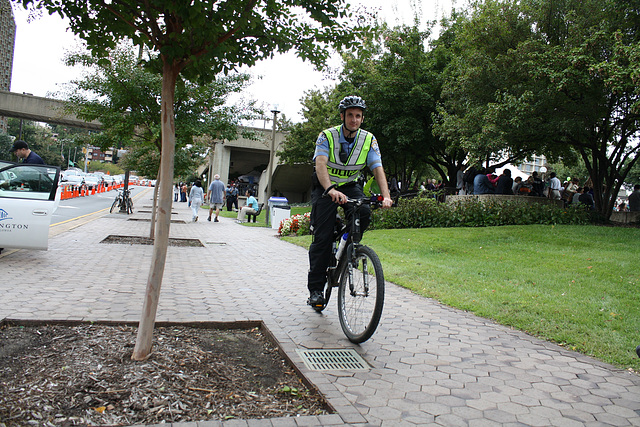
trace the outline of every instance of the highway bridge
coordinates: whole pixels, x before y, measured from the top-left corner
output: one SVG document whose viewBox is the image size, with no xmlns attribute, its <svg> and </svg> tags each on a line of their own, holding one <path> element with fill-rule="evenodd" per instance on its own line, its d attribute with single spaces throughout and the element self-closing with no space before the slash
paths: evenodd
<svg viewBox="0 0 640 427">
<path fill-rule="evenodd" d="M 58 124 L 92 130 L 101 130 L 101 123 L 97 121 L 87 122 L 78 118 L 74 115 L 69 114 L 64 111 L 64 102 L 59 100 L 5 91 L 0 91 L 0 116 L 10 117 L 52 124 Z"/>
</svg>

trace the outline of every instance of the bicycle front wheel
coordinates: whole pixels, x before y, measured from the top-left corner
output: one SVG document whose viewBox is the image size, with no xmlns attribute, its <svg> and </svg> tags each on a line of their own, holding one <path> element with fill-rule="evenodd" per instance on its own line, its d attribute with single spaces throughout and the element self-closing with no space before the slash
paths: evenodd
<svg viewBox="0 0 640 427">
<path fill-rule="evenodd" d="M 117 206 L 119 206 L 119 200 L 120 199 L 116 198 L 113 203 L 110 209 L 110 213 L 113 213 Z"/>
<path fill-rule="evenodd" d="M 338 307 L 340 323 L 344 333 L 352 343 L 362 343 L 369 339 L 375 331 L 379 323 L 383 309 L 385 284 L 382 266 L 377 254 L 370 248 L 365 246 L 358 246 L 355 251 L 355 260 L 347 265 L 340 278 L 338 293 Z"/>
</svg>

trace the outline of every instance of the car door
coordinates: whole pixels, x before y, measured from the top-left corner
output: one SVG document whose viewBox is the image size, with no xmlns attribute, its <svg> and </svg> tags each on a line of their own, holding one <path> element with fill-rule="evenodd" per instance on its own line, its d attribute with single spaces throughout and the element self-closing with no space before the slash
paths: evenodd
<svg viewBox="0 0 640 427">
<path fill-rule="evenodd" d="M 52 215 L 59 202 L 58 182 L 60 177 L 60 168 L 53 166 L 34 164 L 19 164 L 0 160 L 0 248 L 47 249 L 49 229 Z"/>
</svg>

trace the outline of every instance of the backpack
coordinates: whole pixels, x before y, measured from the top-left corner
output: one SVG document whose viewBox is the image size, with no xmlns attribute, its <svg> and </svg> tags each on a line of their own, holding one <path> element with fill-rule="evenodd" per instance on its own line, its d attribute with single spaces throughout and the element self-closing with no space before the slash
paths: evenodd
<svg viewBox="0 0 640 427">
<path fill-rule="evenodd" d="M 519 194 L 530 194 L 531 192 L 531 188 L 528 187 L 523 185 L 523 186 L 518 189 Z"/>
</svg>

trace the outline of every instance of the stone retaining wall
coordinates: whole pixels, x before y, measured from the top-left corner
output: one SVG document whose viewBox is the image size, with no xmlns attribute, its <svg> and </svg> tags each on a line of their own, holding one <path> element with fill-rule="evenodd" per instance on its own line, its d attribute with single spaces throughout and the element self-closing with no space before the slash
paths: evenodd
<svg viewBox="0 0 640 427">
<path fill-rule="evenodd" d="M 612 222 L 627 223 L 640 222 L 640 211 L 636 211 L 634 212 L 612 212 L 610 219 Z"/>
</svg>

